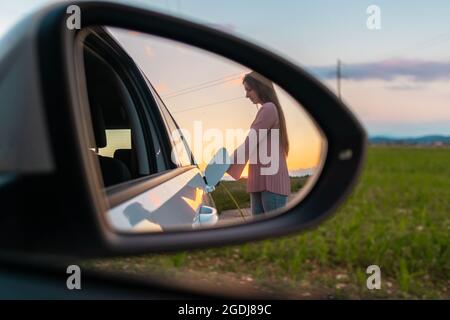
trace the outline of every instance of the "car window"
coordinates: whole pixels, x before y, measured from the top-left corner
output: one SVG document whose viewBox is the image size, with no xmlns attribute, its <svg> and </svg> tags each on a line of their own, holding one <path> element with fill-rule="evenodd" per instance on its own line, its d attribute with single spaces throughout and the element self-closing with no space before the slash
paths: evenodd
<svg viewBox="0 0 450 320">
<path fill-rule="evenodd" d="M 161 172 L 166 170 L 168 169 L 168 165 L 166 163 L 164 159 L 163 149 L 162 149 L 160 141 L 158 139 L 155 129 L 153 125 L 149 125 L 150 132 L 153 146 L 154 150 L 154 160 L 156 167 L 157 172 Z"/>
<path fill-rule="evenodd" d="M 185 142 L 181 132 L 170 114 L 165 106 L 162 102 L 158 96 L 157 100 L 169 130 L 171 141 L 174 146 L 174 150 L 173 151 L 174 157 L 180 166 L 187 166 L 193 164 L 191 159 L 190 152 Z"/>
<path fill-rule="evenodd" d="M 153 123 L 142 117 L 141 107 L 138 88 L 134 89 L 133 82 L 128 79 L 126 73 L 121 68 L 110 61 L 111 57 L 99 53 L 99 45 L 93 40 L 86 40 L 85 53 L 85 68 L 89 100 L 90 116 L 93 132 L 94 141 L 91 142 L 91 148 L 97 155 L 105 187 L 140 178 L 167 170 L 169 167 L 163 156 L 162 142 L 158 140 L 158 135 Z"/>
<path fill-rule="evenodd" d="M 171 141 L 172 147 L 172 151 L 171 158 L 173 163 L 180 167 L 184 166 L 188 166 L 194 164 L 192 158 L 192 154 L 182 134 L 182 132 L 179 128 L 172 116 L 167 109 L 164 103 L 151 85 L 147 78 L 145 76 L 147 84 L 153 96 L 156 101 L 164 119 L 167 131 L 169 135 Z"/>
<path fill-rule="evenodd" d="M 131 129 L 119 129 L 109 130 L 105 130 L 106 136 L 106 143 L 107 141 L 106 147 L 98 149 L 98 153 L 102 156 L 110 157 L 114 157 L 115 152 L 122 149 L 131 150 Z"/>
</svg>

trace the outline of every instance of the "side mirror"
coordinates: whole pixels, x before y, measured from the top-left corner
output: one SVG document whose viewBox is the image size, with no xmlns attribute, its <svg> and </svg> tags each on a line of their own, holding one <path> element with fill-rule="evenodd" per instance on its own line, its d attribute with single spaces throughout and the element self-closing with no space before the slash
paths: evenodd
<svg viewBox="0 0 450 320">
<path fill-rule="evenodd" d="M 231 35 L 185 20 L 129 6 L 101 1 L 73 1 L 81 9 L 82 29 L 68 29 L 65 3 L 56 3 L 26 18 L 11 31 L 16 36 L 0 51 L 0 103 L 3 107 L 0 125 L 1 170 L 7 178 L 0 180 L 0 199 L 7 214 L 0 217 L 0 247 L 9 250 L 90 256 L 145 253 L 217 246 L 291 234 L 317 225 L 332 214 L 350 192 L 361 170 L 366 149 L 366 135 L 363 128 L 341 100 L 303 69 L 265 49 Z M 307 142 L 314 141 L 313 165 L 304 167 L 289 159 L 286 142 L 280 152 L 284 176 L 277 180 L 260 180 L 242 192 L 247 198 L 240 199 L 248 205 L 248 192 L 272 192 L 270 202 L 289 201 L 261 218 L 247 219 L 243 215 L 238 224 L 220 223 L 227 215 L 217 209 L 224 204 L 209 197 L 219 190 L 214 188 L 227 171 L 238 180 L 245 167 L 232 172 L 229 162 L 211 161 L 203 175 L 183 146 L 171 156 L 171 132 L 177 128 L 181 118 L 168 108 L 160 89 L 127 50 L 127 46 L 111 33 L 111 29 L 119 29 L 128 36 L 150 36 L 174 44 L 180 54 L 186 53 L 185 46 L 205 53 L 241 74 L 253 71 L 260 75 L 259 81 L 279 95 L 280 103 L 252 96 L 240 77 L 230 90 L 239 90 L 240 105 L 222 117 L 214 117 L 216 122 L 231 122 L 246 111 L 249 118 L 261 116 L 255 127 L 272 120 L 267 129 L 279 129 L 283 110 L 293 155 L 302 154 L 296 147 L 305 148 Z M 188 59 L 183 66 L 198 68 L 190 73 L 193 77 L 203 71 L 214 72 L 204 63 L 190 64 Z M 228 149 L 222 145 L 212 160 L 229 159 Z M 298 192 L 293 194 L 276 183 L 288 183 L 294 181 Z M 315 132 L 310 140 L 301 134 L 295 135 L 290 128 Z M 177 75 L 183 75 L 180 60 L 170 60 Z M 248 108 L 246 93 L 261 109 Z M 121 142 L 112 150 L 108 144 L 113 138 Z M 273 132 L 274 141 L 283 141 Z M 152 47 L 147 47 L 146 51 L 151 57 Z M 179 90 L 188 91 L 189 83 Z M 209 115 L 205 110 L 199 117 Z M 191 106 L 204 107 L 205 103 Z"/>
</svg>

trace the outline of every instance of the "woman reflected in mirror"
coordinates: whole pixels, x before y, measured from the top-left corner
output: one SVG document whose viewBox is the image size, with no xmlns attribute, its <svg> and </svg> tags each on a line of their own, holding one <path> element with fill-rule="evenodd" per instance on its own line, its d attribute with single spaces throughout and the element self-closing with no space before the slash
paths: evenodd
<svg viewBox="0 0 450 320">
<path fill-rule="evenodd" d="M 252 72 L 244 75 L 243 84 L 247 98 L 254 104 L 259 106 L 256 116 L 250 127 L 250 131 L 242 145 L 236 149 L 231 157 L 232 163 L 226 172 L 236 180 L 240 178 L 247 163 L 249 163 L 247 185 L 247 191 L 250 195 L 251 209 L 252 215 L 258 215 L 284 207 L 287 203 L 290 192 L 290 179 L 286 160 L 289 150 L 289 144 L 284 114 L 272 82 L 258 73 Z"/>
</svg>

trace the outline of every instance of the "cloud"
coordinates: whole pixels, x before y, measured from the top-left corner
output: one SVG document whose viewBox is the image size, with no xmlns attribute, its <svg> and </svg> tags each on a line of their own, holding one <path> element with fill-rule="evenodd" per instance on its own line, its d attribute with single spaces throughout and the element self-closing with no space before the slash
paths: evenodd
<svg viewBox="0 0 450 320">
<path fill-rule="evenodd" d="M 234 77 L 230 79 L 225 82 L 224 81 L 224 85 L 234 87 L 238 87 L 242 86 L 242 82 L 244 77 L 249 71 L 244 71 L 246 72 L 242 72 L 241 74 Z"/>
<path fill-rule="evenodd" d="M 389 85 L 384 87 L 391 90 L 399 90 L 406 91 L 411 90 L 411 91 L 415 90 L 419 90 L 424 88 L 425 87 L 421 85 L 411 84 L 398 84 L 394 85 Z"/>
<path fill-rule="evenodd" d="M 400 59 L 392 59 L 377 62 L 352 64 L 343 64 L 341 70 L 342 78 L 354 80 L 378 80 L 393 81 L 400 77 L 408 78 L 412 81 L 425 81 L 450 80 L 450 62 Z M 336 65 L 330 66 L 315 66 L 308 68 L 313 74 L 322 79 L 336 79 Z"/>
</svg>

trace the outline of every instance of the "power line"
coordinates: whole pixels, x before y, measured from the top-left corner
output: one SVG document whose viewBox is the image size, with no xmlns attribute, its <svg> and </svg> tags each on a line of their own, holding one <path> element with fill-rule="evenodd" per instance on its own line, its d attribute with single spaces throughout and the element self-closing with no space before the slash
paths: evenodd
<svg viewBox="0 0 450 320">
<path fill-rule="evenodd" d="M 442 43 L 442 42 L 450 40 L 450 32 L 444 32 L 446 33 L 439 34 L 429 39 L 426 39 L 413 44 L 408 46 L 401 49 L 396 50 L 384 55 L 386 57 L 385 59 L 393 58 L 406 51 L 409 51 L 415 49 L 419 50 L 422 49 L 426 49 Z"/>
<path fill-rule="evenodd" d="M 229 99 L 220 101 L 207 104 L 194 107 L 184 109 L 177 111 L 172 111 L 172 113 L 179 113 L 192 110 L 206 107 L 219 104 L 233 101 L 241 99 L 244 99 L 244 97 L 237 97 Z"/>
<path fill-rule="evenodd" d="M 238 76 L 237 78 L 233 78 L 225 81 L 223 81 L 216 83 L 208 85 L 206 85 L 196 89 L 194 89 L 180 93 L 173 95 L 167 97 L 166 95 L 165 98 L 166 99 L 168 99 L 183 95 L 191 93 L 205 89 L 219 85 L 222 83 L 226 83 L 227 82 L 235 79 L 239 79 Z"/>
<path fill-rule="evenodd" d="M 216 85 L 229 81 L 237 79 L 241 76 L 242 73 L 237 73 L 239 74 L 234 74 L 223 77 L 213 80 L 208 81 L 192 86 L 182 89 L 178 90 L 168 93 L 163 96 L 165 98 L 171 98 L 179 95 L 196 91 L 197 87 L 200 90 L 204 88 L 210 87 L 213 86 L 209 84 L 217 83 L 214 85 Z"/>
<path fill-rule="evenodd" d="M 220 83 L 232 80 L 234 80 L 236 77 L 241 75 L 241 73 L 237 73 L 239 74 L 234 74 L 226 76 L 213 80 L 211 80 L 201 83 L 185 88 L 179 90 L 173 91 L 164 95 L 164 97 L 169 97 L 177 94 L 183 92 L 200 87 L 213 83 L 219 82 Z"/>
</svg>

